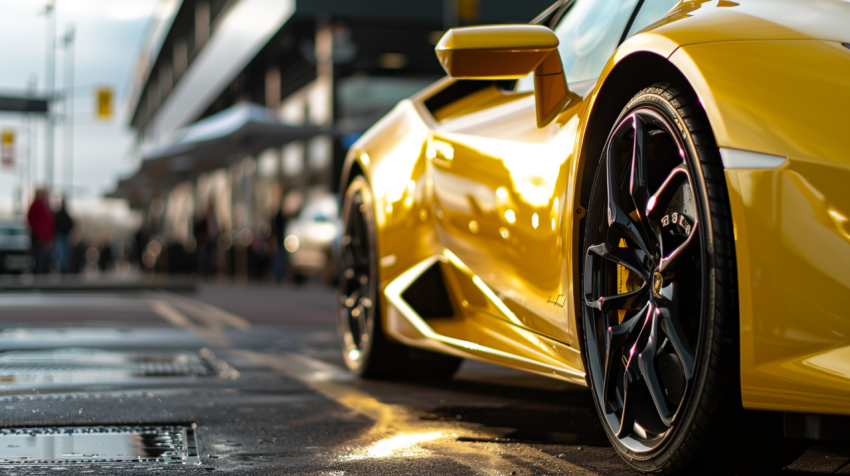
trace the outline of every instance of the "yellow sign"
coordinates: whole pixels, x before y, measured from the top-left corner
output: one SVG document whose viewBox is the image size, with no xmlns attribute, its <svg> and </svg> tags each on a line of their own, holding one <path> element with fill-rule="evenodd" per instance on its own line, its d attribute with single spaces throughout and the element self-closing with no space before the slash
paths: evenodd
<svg viewBox="0 0 850 476">
<path fill-rule="evenodd" d="M 95 92 L 96 106 L 96 119 L 105 120 L 111 119 L 113 112 L 113 90 L 109 87 L 98 87 Z"/>
<path fill-rule="evenodd" d="M 466 23 L 474 23 L 478 21 L 480 4 L 479 0 L 457 0 L 458 11 L 458 15 L 461 20 Z"/>
<path fill-rule="evenodd" d="M 2 130 L 2 147 L 0 147 L 0 160 L 4 168 L 10 168 L 15 166 L 15 132 L 12 130 Z"/>
</svg>

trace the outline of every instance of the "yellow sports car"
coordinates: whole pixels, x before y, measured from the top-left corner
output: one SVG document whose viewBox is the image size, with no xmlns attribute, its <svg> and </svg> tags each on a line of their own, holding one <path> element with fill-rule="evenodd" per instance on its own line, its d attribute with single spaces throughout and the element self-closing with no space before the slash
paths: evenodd
<svg viewBox="0 0 850 476">
<path fill-rule="evenodd" d="M 850 2 L 836 0 L 560 0 L 529 24 L 456 28 L 446 32 L 435 51 L 449 76 L 400 104 L 353 145 L 343 171 L 341 283 L 339 293 L 339 330 L 346 362 L 360 376 L 385 378 L 446 377 L 467 357 L 588 385 L 612 445 L 633 468 L 667 474 L 759 470 L 784 465 L 799 456 L 808 440 L 846 438 L 850 408 L 850 191 Z"/>
</svg>

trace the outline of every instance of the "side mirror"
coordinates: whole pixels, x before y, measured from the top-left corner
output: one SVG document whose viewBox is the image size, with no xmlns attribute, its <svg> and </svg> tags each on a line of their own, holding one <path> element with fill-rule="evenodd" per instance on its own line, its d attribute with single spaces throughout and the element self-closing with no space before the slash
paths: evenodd
<svg viewBox="0 0 850 476">
<path fill-rule="evenodd" d="M 450 77 L 460 79 L 520 79 L 534 71 L 537 125 L 540 129 L 554 119 L 562 110 L 569 98 L 565 75 L 558 50 L 559 40 L 552 30 L 543 26 L 522 24 L 518 25 L 497 25 L 454 28 L 445 33 L 436 47 L 436 53 L 444 69 Z"/>
</svg>

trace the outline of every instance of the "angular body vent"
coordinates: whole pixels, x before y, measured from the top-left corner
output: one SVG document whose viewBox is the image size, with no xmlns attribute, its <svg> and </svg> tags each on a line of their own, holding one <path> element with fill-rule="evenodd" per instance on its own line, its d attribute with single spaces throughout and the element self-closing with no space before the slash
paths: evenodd
<svg viewBox="0 0 850 476">
<path fill-rule="evenodd" d="M 422 319 L 445 318 L 454 317 L 454 309 L 446 289 L 446 285 L 440 263 L 436 262 L 430 267 L 402 293 L 402 297 Z"/>
</svg>

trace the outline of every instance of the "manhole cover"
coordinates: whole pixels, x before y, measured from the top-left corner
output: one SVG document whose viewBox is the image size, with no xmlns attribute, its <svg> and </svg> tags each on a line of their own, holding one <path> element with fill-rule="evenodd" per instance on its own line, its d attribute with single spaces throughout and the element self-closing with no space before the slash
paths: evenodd
<svg viewBox="0 0 850 476">
<path fill-rule="evenodd" d="M 172 426 L 105 426 L 71 427 L 19 428 L 0 429 L 0 466 L 15 465 L 44 465 L 57 464 L 68 465 L 97 463 L 102 464 L 130 463 L 157 464 L 179 464 L 183 465 L 200 464 L 193 425 Z"/>
<path fill-rule="evenodd" d="M 5 385 L 64 384 L 109 382 L 113 383 L 147 377 L 210 377 L 235 378 L 240 374 L 224 362 L 218 359 L 207 349 L 202 349 L 198 354 L 186 353 L 149 353 L 115 352 L 90 349 L 71 348 L 39 351 L 14 351 L 0 354 L 0 389 Z"/>
</svg>

